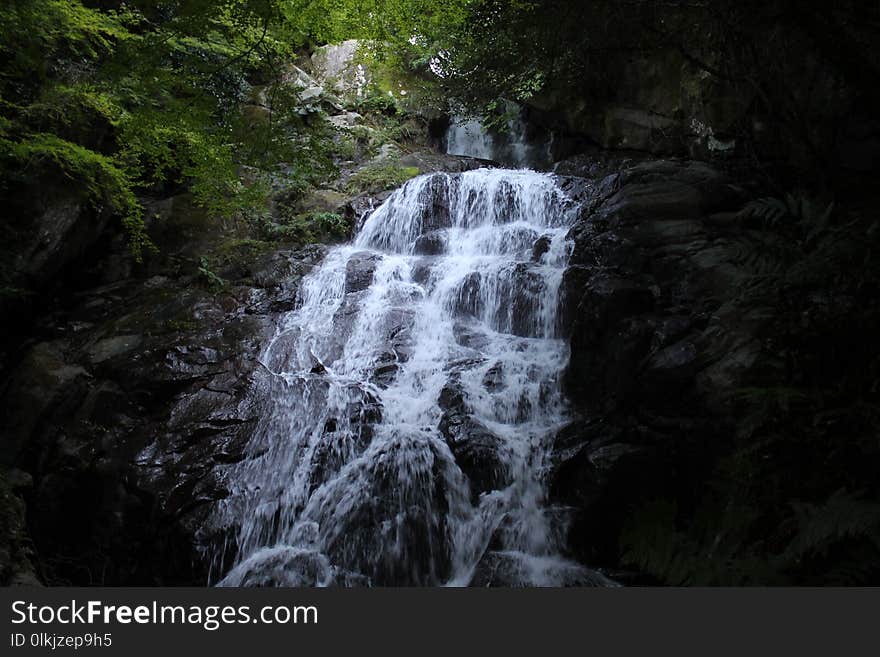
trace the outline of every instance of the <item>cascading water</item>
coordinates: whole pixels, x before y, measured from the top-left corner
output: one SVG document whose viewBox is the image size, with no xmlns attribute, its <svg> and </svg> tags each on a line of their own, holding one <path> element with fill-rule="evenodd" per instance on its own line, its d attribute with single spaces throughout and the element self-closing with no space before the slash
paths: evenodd
<svg viewBox="0 0 880 657">
<path fill-rule="evenodd" d="M 243 462 L 230 467 L 227 484 L 231 494 L 218 510 L 221 524 L 237 528 L 237 558 L 221 585 L 469 584 L 482 567 L 506 570 L 508 584 L 539 585 L 603 583 L 601 576 L 557 555 L 563 513 L 545 506 L 542 476 L 551 437 L 568 417 L 558 378 L 568 359 L 568 344 L 557 336 L 557 297 L 569 249 L 565 236 L 573 217 L 573 205 L 548 175 L 527 171 L 481 169 L 460 174 L 432 174 L 412 179 L 367 218 L 353 244 L 335 248 L 303 284 L 301 306 L 286 317 L 262 358 L 271 378 L 271 401 Z"/>
</svg>

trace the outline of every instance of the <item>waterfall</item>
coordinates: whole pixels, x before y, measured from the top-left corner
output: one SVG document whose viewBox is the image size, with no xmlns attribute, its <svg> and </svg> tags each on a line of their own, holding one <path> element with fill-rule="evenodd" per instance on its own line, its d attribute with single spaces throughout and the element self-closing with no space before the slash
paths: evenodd
<svg viewBox="0 0 880 657">
<path fill-rule="evenodd" d="M 479 121 L 472 119 L 467 120 L 455 117 L 450 124 L 446 134 L 447 154 L 472 157 L 488 160 L 494 159 L 495 150 L 492 136 L 488 134 L 484 127 Z"/>
<path fill-rule="evenodd" d="M 506 584 L 549 585 L 598 583 L 601 576 L 559 556 L 559 538 L 565 528 L 565 510 L 546 506 L 543 480 L 552 436 L 567 420 L 567 407 L 558 380 L 568 360 L 568 345 L 557 332 L 558 294 L 570 247 L 565 235 L 574 217 L 574 206 L 550 176 L 530 171 L 483 169 L 457 174 L 430 174 L 410 180 L 367 218 L 353 243 L 332 249 L 321 266 L 303 281 L 300 307 L 286 316 L 262 356 L 270 375 L 270 401 L 243 462 L 229 466 L 226 484 L 231 494 L 218 508 L 219 521 L 236 530 L 236 558 L 220 585 L 462 585 L 481 580 L 487 570 L 508 572 Z"/>
<path fill-rule="evenodd" d="M 521 117 L 517 115 L 509 119 L 505 131 L 489 131 L 478 119 L 467 119 L 454 116 L 446 132 L 446 153 L 452 155 L 465 156 L 494 161 L 511 167 L 546 167 L 553 161 L 545 145 L 546 139 L 539 140 L 529 139 L 527 126 Z"/>
</svg>

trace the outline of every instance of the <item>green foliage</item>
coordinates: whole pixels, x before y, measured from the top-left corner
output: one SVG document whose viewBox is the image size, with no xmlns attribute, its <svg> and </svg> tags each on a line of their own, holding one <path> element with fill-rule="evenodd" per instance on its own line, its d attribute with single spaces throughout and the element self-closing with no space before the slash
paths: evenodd
<svg viewBox="0 0 880 657">
<path fill-rule="evenodd" d="M 880 552 L 880 503 L 863 499 L 842 489 L 834 492 L 823 504 L 814 504 L 798 502 L 793 505 L 798 529 L 797 533 L 786 549 L 785 556 L 788 560 L 798 562 L 815 557 L 825 558 L 836 547 L 841 543 L 853 540 L 866 539 Z"/>
<path fill-rule="evenodd" d="M 402 166 L 396 163 L 368 165 L 354 173 L 349 180 L 346 190 L 351 194 L 364 193 L 376 193 L 398 187 L 420 173 L 419 168 Z"/>
<path fill-rule="evenodd" d="M 342 215 L 328 212 L 311 212 L 299 214 L 282 216 L 276 220 L 264 219 L 261 224 L 260 229 L 262 236 L 270 242 L 286 242 L 298 245 L 303 245 L 319 242 L 332 242 L 344 240 L 349 237 L 351 227 Z"/>
<path fill-rule="evenodd" d="M 676 529 L 676 505 L 668 500 L 659 500 L 645 504 L 632 515 L 622 533 L 623 562 L 669 585 L 720 585 L 727 586 L 787 584 L 807 578 L 828 584 L 845 585 L 862 584 L 872 580 L 880 570 L 877 560 L 880 555 L 880 505 L 840 489 L 821 504 L 792 502 L 794 517 L 786 541 L 768 547 L 759 532 L 762 510 L 730 501 L 722 508 L 715 507 L 711 501 L 697 514 L 694 526 L 685 531 Z"/>
<path fill-rule="evenodd" d="M 208 258 L 204 256 L 199 259 L 198 274 L 201 281 L 211 292 L 217 293 L 223 290 L 226 286 L 226 281 L 212 270 L 211 265 Z"/>
<path fill-rule="evenodd" d="M 21 167 L 41 168 L 48 177 L 54 170 L 84 189 L 91 202 L 119 214 L 137 258 L 149 247 L 136 195 L 189 187 L 196 202 L 218 217 L 259 212 L 278 174 L 303 189 L 332 172 L 332 163 L 322 142 L 326 132 L 320 121 L 307 126 L 298 110 L 296 94 L 284 86 L 279 65 L 290 57 L 292 27 L 284 22 L 277 0 L 186 0 L 161 7 L 137 0 L 119 7 L 69 0 L 11 0 L 0 7 L 0 61 L 4 62 L 0 85 L 0 134 L 5 152 L 0 169 L 0 192 L 15 195 L 27 179 L 19 174 Z M 255 80 L 261 83 L 270 102 L 267 122 L 256 127 L 239 109 Z"/>
<path fill-rule="evenodd" d="M 394 97 L 386 93 L 379 92 L 375 92 L 367 95 L 358 101 L 356 107 L 358 112 L 365 113 L 379 113 L 393 116 L 400 112 L 397 102 Z"/>
<path fill-rule="evenodd" d="M 343 216 L 336 213 L 324 212 L 314 212 L 306 215 L 303 220 L 312 225 L 315 232 L 338 239 L 345 237 L 350 228 Z"/>
<path fill-rule="evenodd" d="M 64 176 L 81 185 L 86 197 L 99 212 L 105 205 L 120 216 L 127 231 L 132 252 L 139 260 L 145 248 L 153 248 L 146 234 L 141 215 L 141 207 L 132 189 L 132 183 L 124 171 L 117 166 L 113 159 L 73 143 L 64 140 L 52 134 L 39 133 L 17 143 L 0 138 L 0 145 L 9 160 L 4 166 L 44 169 L 51 167 L 56 169 Z"/>
<path fill-rule="evenodd" d="M 653 576 L 661 583 L 678 586 L 691 585 L 706 586 L 711 585 L 734 586 L 781 583 L 773 561 L 751 551 L 746 542 L 748 531 L 754 519 L 754 511 L 741 505 L 729 504 L 722 509 L 706 508 L 697 518 L 697 527 L 688 533 L 676 530 L 676 505 L 668 500 L 656 500 L 638 509 L 629 520 L 620 538 L 624 549 L 623 562 Z"/>
</svg>

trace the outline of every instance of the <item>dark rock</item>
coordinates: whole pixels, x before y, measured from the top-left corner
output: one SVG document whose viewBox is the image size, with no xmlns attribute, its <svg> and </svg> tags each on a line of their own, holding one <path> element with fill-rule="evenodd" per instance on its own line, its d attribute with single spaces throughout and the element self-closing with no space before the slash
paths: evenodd
<svg viewBox="0 0 880 657">
<path fill-rule="evenodd" d="M 575 513 L 570 525 L 566 542 L 577 555 L 588 563 L 613 563 L 616 557 L 617 535 L 633 502 L 664 490 L 672 473 L 655 447 L 636 443 L 645 438 L 631 426 L 622 426 L 616 421 L 575 422 L 557 436 L 547 482 L 550 501 L 574 509 Z"/>
<path fill-rule="evenodd" d="M 505 387 L 504 382 L 503 366 L 501 362 L 498 362 L 489 369 L 484 376 L 482 382 L 484 387 L 491 392 L 496 392 L 501 390 Z"/>
<path fill-rule="evenodd" d="M 322 527 L 322 542 L 331 561 L 347 570 L 366 575 L 373 585 L 437 585 L 447 580 L 451 567 L 452 539 L 446 524 L 447 494 L 442 468 L 444 457 L 436 449 L 433 442 L 420 435 L 399 435 L 388 440 L 367 458 L 358 460 L 356 468 L 346 468 L 346 480 L 338 480 L 339 486 L 356 486 L 368 491 L 365 503 L 350 507 L 336 505 L 337 492 L 333 485 L 320 489 L 310 504 L 331 505 L 338 510 L 334 527 Z M 411 465 L 410 477 L 401 480 L 397 466 L 400 461 Z"/>
<path fill-rule="evenodd" d="M 688 340 L 682 340 L 651 355 L 646 363 L 643 375 L 648 385 L 654 382 L 662 384 L 668 384 L 686 381 L 690 379 L 696 374 L 699 365 L 697 348 L 693 342 Z"/>
<path fill-rule="evenodd" d="M 219 477 L 222 466 L 240 461 L 259 415 L 260 395 L 267 390 L 266 374 L 258 360 L 264 341 L 273 333 L 276 313 L 293 307 L 301 278 L 324 254 L 319 247 L 296 252 L 278 251 L 252 264 L 248 282 L 230 287 L 229 293 L 216 294 L 169 275 L 94 287 L 80 292 L 62 315 L 44 321 L 61 339 L 37 343 L 25 353 L 3 388 L 0 404 L 13 429 L 3 442 L 2 458 L 34 483 L 26 489 L 29 539 L 40 556 L 40 577 L 47 584 L 194 584 L 207 582 L 207 565 L 203 551 L 221 530 L 206 523 L 214 504 L 229 495 Z M 144 558 L 144 554 L 161 555 L 161 559 Z"/>
<path fill-rule="evenodd" d="M 422 235 L 416 240 L 413 249 L 413 254 L 420 255 L 426 255 L 430 256 L 444 254 L 446 247 L 446 242 L 442 231 L 436 231 Z"/>
<path fill-rule="evenodd" d="M 511 480 L 502 454 L 507 448 L 503 439 L 493 433 L 479 421 L 471 417 L 459 385 L 453 382 L 444 387 L 440 394 L 439 405 L 445 410 L 438 427 L 441 434 L 445 439 L 455 459 L 456 463 L 471 483 L 471 489 L 475 499 L 480 493 L 504 488 L 510 484 Z"/>
<path fill-rule="evenodd" d="M 349 260 L 346 268 L 345 293 L 359 292 L 368 288 L 372 282 L 375 269 L 380 258 L 377 254 L 365 251 L 353 254 Z"/>
<path fill-rule="evenodd" d="M 531 259 L 534 262 L 540 262 L 544 254 L 550 249 L 551 239 L 549 236 L 543 236 L 534 242 Z"/>
</svg>

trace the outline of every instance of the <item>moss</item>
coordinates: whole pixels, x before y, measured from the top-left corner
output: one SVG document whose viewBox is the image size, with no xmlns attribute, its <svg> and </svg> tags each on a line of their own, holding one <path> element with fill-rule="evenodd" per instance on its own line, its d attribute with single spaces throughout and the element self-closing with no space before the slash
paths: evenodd
<svg viewBox="0 0 880 657">
<path fill-rule="evenodd" d="M 120 216 L 127 233 L 131 250 L 137 259 L 141 258 L 144 251 L 154 247 L 146 233 L 143 221 L 142 208 L 133 191 L 133 183 L 112 158 L 48 133 L 38 133 L 17 141 L 0 139 L 0 148 L 6 153 L 7 167 L 19 166 L 25 168 L 35 165 L 60 171 L 63 175 L 82 187 L 84 195 L 95 208 L 109 207 Z"/>
<path fill-rule="evenodd" d="M 396 163 L 370 165 L 354 173 L 349 180 L 346 191 L 353 194 L 364 193 L 376 193 L 398 187 L 421 172 L 417 167 L 402 166 Z"/>
<path fill-rule="evenodd" d="M 187 319 L 173 319 L 165 321 L 165 327 L 171 332 L 188 332 L 196 330 L 199 325 L 197 322 Z"/>
<path fill-rule="evenodd" d="M 220 266 L 239 266 L 247 263 L 251 261 L 274 248 L 275 245 L 269 241 L 250 238 L 232 238 L 223 241 L 216 250 L 215 258 Z"/>
</svg>

